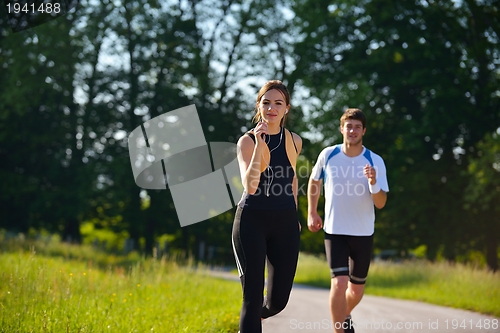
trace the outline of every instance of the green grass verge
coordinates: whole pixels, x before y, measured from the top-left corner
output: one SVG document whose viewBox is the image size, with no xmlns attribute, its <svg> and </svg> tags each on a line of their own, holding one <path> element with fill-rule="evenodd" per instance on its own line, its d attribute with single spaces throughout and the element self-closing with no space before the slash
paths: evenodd
<svg viewBox="0 0 500 333">
<path fill-rule="evenodd" d="M 26 242 L 1 240 L 0 245 L 0 332 L 205 332 L 227 333 L 237 331 L 241 298 L 240 284 L 215 278 L 194 272 L 192 262 L 181 255 L 168 259 L 145 259 L 134 253 L 127 255 L 110 255 L 87 246 L 73 246 L 53 242 L 30 245 Z M 432 263 L 421 261 L 399 263 L 375 263 L 371 266 L 366 292 L 369 294 L 421 301 L 500 316 L 500 274 L 460 264 Z M 325 258 L 301 253 L 295 282 L 329 288 L 330 277 Z"/>
<path fill-rule="evenodd" d="M 241 301 L 241 292 L 239 284 L 194 273 L 192 269 L 184 268 L 174 261 L 114 256 L 104 256 L 90 248 L 65 245 L 50 245 L 49 250 L 41 248 L 42 254 L 27 250 L 7 251 L 4 243 L 0 258 L 0 332 L 122 332 L 210 332 L 225 333 L 237 331 Z M 48 256 L 44 251 L 53 253 L 55 248 L 68 255 Z M 98 258 L 96 263 L 87 256 Z M 9 245 L 11 250 L 20 246 Z"/>
<path fill-rule="evenodd" d="M 400 263 L 378 262 L 371 265 L 366 287 L 366 294 L 390 297 L 420 301 L 493 315 L 500 318 L 500 272 L 494 273 L 490 271 L 462 264 L 453 264 L 445 262 L 432 263 L 425 261 L 409 261 Z M 314 256 L 301 253 L 295 282 L 326 288 L 330 288 L 330 272 L 324 256 Z"/>
</svg>

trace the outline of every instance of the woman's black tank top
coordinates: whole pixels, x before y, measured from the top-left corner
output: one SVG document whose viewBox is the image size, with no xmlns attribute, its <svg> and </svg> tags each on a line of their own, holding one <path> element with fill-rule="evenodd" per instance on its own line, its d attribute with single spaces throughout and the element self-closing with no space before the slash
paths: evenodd
<svg viewBox="0 0 500 333">
<path fill-rule="evenodd" d="M 244 192 L 242 198 L 239 203 L 239 207 L 263 210 L 278 210 L 296 208 L 292 187 L 292 183 L 295 173 L 291 165 L 286 152 L 286 141 L 285 129 L 281 127 L 281 132 L 273 135 L 266 135 L 266 139 L 270 152 L 270 161 L 269 166 L 265 171 L 261 173 L 259 184 L 255 194 L 251 195 Z M 255 143 L 255 136 L 251 133 L 247 133 L 252 139 Z M 267 162 L 263 160 L 263 163 Z"/>
</svg>

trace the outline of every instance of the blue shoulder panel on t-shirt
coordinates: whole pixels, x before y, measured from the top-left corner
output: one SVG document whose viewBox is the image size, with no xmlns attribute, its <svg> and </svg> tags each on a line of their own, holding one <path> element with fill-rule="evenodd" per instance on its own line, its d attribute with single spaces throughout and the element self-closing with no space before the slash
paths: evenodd
<svg viewBox="0 0 500 333">
<path fill-rule="evenodd" d="M 363 155 L 368 161 L 371 166 L 373 167 L 374 165 L 371 155 L 371 151 L 369 149 L 365 148 L 365 151 Z"/>
<path fill-rule="evenodd" d="M 340 153 L 340 146 L 342 145 L 336 145 L 332 152 L 328 156 L 324 165 L 322 171 L 320 178 L 321 179 L 325 180 L 326 172 L 326 167 L 330 159 L 339 153 Z M 369 163 L 373 168 L 374 164 L 371 156 L 371 152 L 369 149 L 365 148 L 365 153 L 364 151 L 363 155 L 368 161 Z"/>
<path fill-rule="evenodd" d="M 324 180 L 324 179 L 326 175 L 325 170 L 326 172 L 326 167 L 328 163 L 331 158 L 339 153 L 340 153 L 340 145 L 336 145 L 332 152 L 331 152 L 327 158 L 323 167 L 322 172 L 320 178 Z"/>
</svg>

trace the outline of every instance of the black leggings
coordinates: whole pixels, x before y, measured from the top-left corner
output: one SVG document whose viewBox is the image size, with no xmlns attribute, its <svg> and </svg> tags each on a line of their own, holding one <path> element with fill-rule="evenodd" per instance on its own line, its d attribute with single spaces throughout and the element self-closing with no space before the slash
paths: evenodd
<svg viewBox="0 0 500 333">
<path fill-rule="evenodd" d="M 288 301 L 292 286 L 298 260 L 300 233 L 296 209 L 274 211 L 270 210 L 255 210 L 237 207 L 235 216 L 232 235 L 233 248 L 243 290 L 243 301 L 240 318 L 240 333 L 262 333 L 261 318 L 271 317 L 284 309 Z M 267 293 L 265 299 L 263 295 L 264 289 L 264 274 L 266 255 L 268 268 Z"/>
</svg>

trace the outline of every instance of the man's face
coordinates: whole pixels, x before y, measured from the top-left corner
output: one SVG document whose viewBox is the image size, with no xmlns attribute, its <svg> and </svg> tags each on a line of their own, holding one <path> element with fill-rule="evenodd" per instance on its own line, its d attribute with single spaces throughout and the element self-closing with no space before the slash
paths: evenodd
<svg viewBox="0 0 500 333">
<path fill-rule="evenodd" d="M 359 120 L 350 119 L 346 119 L 343 125 L 340 129 L 343 136 L 344 142 L 353 145 L 361 144 L 363 135 L 365 134 L 366 128 L 363 128 L 362 122 Z"/>
</svg>

